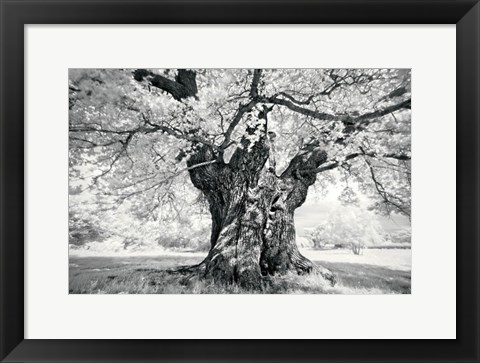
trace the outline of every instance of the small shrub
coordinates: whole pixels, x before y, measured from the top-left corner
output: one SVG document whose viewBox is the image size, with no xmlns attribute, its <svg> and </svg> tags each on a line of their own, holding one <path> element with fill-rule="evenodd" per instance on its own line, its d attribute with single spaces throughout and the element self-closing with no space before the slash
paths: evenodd
<svg viewBox="0 0 480 363">
<path fill-rule="evenodd" d="M 350 244 L 352 252 L 356 255 L 358 255 L 362 254 L 364 247 L 361 243 L 352 243 Z"/>
</svg>

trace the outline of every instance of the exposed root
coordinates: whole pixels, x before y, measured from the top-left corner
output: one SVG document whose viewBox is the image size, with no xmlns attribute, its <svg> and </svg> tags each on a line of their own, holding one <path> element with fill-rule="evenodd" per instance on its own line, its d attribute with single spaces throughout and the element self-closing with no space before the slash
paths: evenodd
<svg viewBox="0 0 480 363">
<path fill-rule="evenodd" d="M 214 284 L 221 286 L 236 285 L 248 291 L 261 293 L 275 288 L 275 284 L 279 282 L 278 278 L 282 279 L 282 276 L 288 276 L 288 271 L 284 274 L 280 274 L 263 276 L 259 275 L 258 277 L 248 276 L 235 283 L 234 283 L 220 279 L 212 279 L 206 276 L 206 264 L 203 262 L 199 264 L 191 266 L 182 266 L 166 270 L 167 273 L 180 276 L 178 280 L 182 285 L 188 285 L 199 280 L 209 280 Z M 296 274 L 301 275 L 318 275 L 329 283 L 333 287 L 337 282 L 334 274 L 329 270 L 312 262 L 307 271 L 306 270 L 296 271 Z"/>
<path fill-rule="evenodd" d="M 334 274 L 329 270 L 322 266 L 315 264 L 296 250 L 294 256 L 292 269 L 286 270 L 282 273 L 269 274 L 261 276 L 260 272 L 257 276 L 251 272 L 238 275 L 239 279 L 235 282 L 230 279 L 223 278 L 220 273 L 215 276 L 207 274 L 207 258 L 197 265 L 180 266 L 166 270 L 167 274 L 177 275 L 180 277 L 178 281 L 184 286 L 199 280 L 210 280 L 213 284 L 224 285 L 238 285 L 247 290 L 261 292 L 272 287 L 276 280 L 274 276 L 279 277 L 293 271 L 300 275 L 307 275 L 312 274 L 321 276 L 325 280 L 333 287 L 337 282 Z"/>
<path fill-rule="evenodd" d="M 314 270 L 311 272 L 321 275 L 324 279 L 328 281 L 332 287 L 336 285 L 337 281 L 335 276 L 331 271 L 327 269 L 322 266 L 314 264 Z"/>
<path fill-rule="evenodd" d="M 308 266 L 304 261 L 301 267 L 296 265 L 296 267 L 297 273 L 300 275 L 315 274 L 319 275 L 324 279 L 333 287 L 337 282 L 335 276 L 331 271 L 324 267 L 316 264 L 310 261 L 311 260 L 306 260 L 308 261 Z"/>
<path fill-rule="evenodd" d="M 165 271 L 170 274 L 175 274 L 182 275 L 182 278 L 179 280 L 181 284 L 186 285 L 192 281 L 199 278 L 205 276 L 205 271 L 206 265 L 205 260 L 200 263 L 196 265 L 183 266 L 172 268 Z"/>
<path fill-rule="evenodd" d="M 335 276 L 331 271 L 320 265 L 318 265 L 308 259 L 299 252 L 298 248 L 294 248 L 292 255 L 292 259 L 298 274 L 300 275 L 313 273 L 314 274 L 318 274 L 324 278 L 325 280 L 329 282 L 332 287 L 336 285 L 336 280 Z"/>
</svg>

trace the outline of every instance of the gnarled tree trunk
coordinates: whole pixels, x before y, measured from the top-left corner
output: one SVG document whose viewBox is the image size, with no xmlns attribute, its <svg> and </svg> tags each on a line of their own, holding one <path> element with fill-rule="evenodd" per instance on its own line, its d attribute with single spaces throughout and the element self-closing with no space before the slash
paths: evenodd
<svg viewBox="0 0 480 363">
<path fill-rule="evenodd" d="M 209 203 L 212 220 L 211 247 L 207 256 L 200 266 L 201 273 L 204 277 L 227 283 L 237 283 L 246 288 L 259 288 L 262 282 L 262 277 L 291 272 L 303 274 L 315 271 L 334 284 L 334 276 L 327 270 L 314 264 L 300 253 L 295 241 L 294 211 L 305 202 L 308 189 L 316 180 L 315 168 L 326 161 L 326 154 L 314 146 L 302 152 L 294 158 L 281 176 L 277 176 L 271 162 L 267 164 L 270 154 L 270 144 L 264 133 L 260 140 L 249 146 L 248 138 L 244 138 L 228 163 L 219 160 L 215 163 L 191 169 L 190 176 L 194 185 L 203 192 Z M 213 150 L 203 147 L 187 161 L 190 166 L 218 158 Z M 246 134 L 254 134 L 255 128 L 248 129 Z"/>
<path fill-rule="evenodd" d="M 252 99 L 249 103 L 241 105 L 225 134 L 224 144 L 218 149 L 198 143 L 196 151 L 187 161 L 192 182 L 207 198 L 212 218 L 211 247 L 207 257 L 197 268 L 203 277 L 226 283 L 237 283 L 246 288 L 260 288 L 262 281 L 262 277 L 286 273 L 291 271 L 301 274 L 317 271 L 333 284 L 335 281 L 333 275 L 327 270 L 315 265 L 300 253 L 295 242 L 294 211 L 304 203 L 308 189 L 316 180 L 316 168 L 326 161 L 326 153 L 314 145 L 306 146 L 291 162 L 287 169 L 278 177 L 275 172 L 275 164 L 271 150 L 273 139 L 267 138 L 267 113 L 272 110 L 266 107 L 258 113 L 256 120 L 249 119 L 246 133 L 227 164 L 223 159 L 222 150 L 229 145 L 231 134 L 244 115 L 254 112 L 253 108 L 259 100 L 258 87 L 261 76 L 261 70 L 254 70 L 250 93 Z M 138 82 L 148 78 L 151 85 L 171 94 L 177 100 L 197 96 L 196 72 L 189 70 L 179 69 L 175 81 L 143 69 L 139 69 L 134 72 L 134 77 Z"/>
</svg>

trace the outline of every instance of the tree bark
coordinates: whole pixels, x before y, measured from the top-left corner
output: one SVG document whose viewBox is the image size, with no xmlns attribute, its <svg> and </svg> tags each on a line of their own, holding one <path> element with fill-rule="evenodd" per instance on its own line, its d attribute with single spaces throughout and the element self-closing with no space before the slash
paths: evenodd
<svg viewBox="0 0 480 363">
<path fill-rule="evenodd" d="M 293 159 L 288 167 L 283 173 L 277 182 L 278 190 L 272 201 L 269 211 L 268 220 L 264 230 L 264 240 L 260 263 L 263 275 L 272 275 L 294 271 L 301 275 L 315 271 L 318 272 L 332 284 L 336 283 L 332 273 L 326 269 L 313 263 L 299 252 L 295 238 L 294 214 L 296 209 L 305 203 L 309 187 L 314 184 L 316 177 L 315 169 L 327 160 L 327 154 L 316 145 L 310 145 Z"/>
<path fill-rule="evenodd" d="M 190 176 L 194 185 L 203 192 L 209 203 L 212 220 L 211 245 L 210 251 L 200 267 L 201 274 L 206 278 L 225 283 L 235 283 L 247 288 L 259 289 L 265 277 L 293 272 L 299 274 L 318 272 L 332 284 L 336 283 L 333 274 L 310 261 L 299 252 L 295 239 L 294 213 L 305 201 L 309 187 L 315 182 L 316 174 L 313 170 L 326 161 L 326 154 L 315 146 L 310 145 L 310 150 L 304 150 L 292 160 L 289 166 L 281 176 L 277 176 L 274 169 L 266 163 L 270 155 L 270 146 L 265 135 L 252 148 L 248 148 L 249 140 L 242 140 L 242 148 L 237 149 L 228 163 L 219 162 L 190 170 Z M 187 161 L 190 166 L 216 158 L 215 152 L 207 147 L 204 147 Z M 253 129 L 247 132 L 254 133 Z"/>
</svg>

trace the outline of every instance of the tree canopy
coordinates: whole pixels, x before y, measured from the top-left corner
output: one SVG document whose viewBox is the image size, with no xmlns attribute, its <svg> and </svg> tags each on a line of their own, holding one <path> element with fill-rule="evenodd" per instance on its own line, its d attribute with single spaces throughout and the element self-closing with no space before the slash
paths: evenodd
<svg viewBox="0 0 480 363">
<path fill-rule="evenodd" d="M 236 150 L 251 151 L 255 144 L 260 142 L 263 133 L 268 133 L 274 160 L 275 174 L 282 175 L 297 155 L 319 149 L 326 153 L 327 160 L 313 170 L 317 175 L 317 183 L 335 183 L 338 178 L 349 180 L 359 187 L 345 190 L 342 198 L 355 198 L 354 190 L 358 189 L 372 200 L 372 208 L 384 214 L 397 213 L 410 216 L 411 102 L 410 70 L 404 69 L 130 69 L 70 69 L 69 76 L 70 187 L 73 194 L 87 190 L 96 197 L 96 203 L 109 208 L 128 202 L 131 209 L 143 218 L 156 219 L 167 210 L 178 213 L 182 203 L 196 201 L 200 206 L 204 201 L 191 186 L 186 172 L 209 164 L 228 163 Z M 210 150 L 211 159 L 198 163 L 187 162 L 204 146 Z"/>
</svg>

